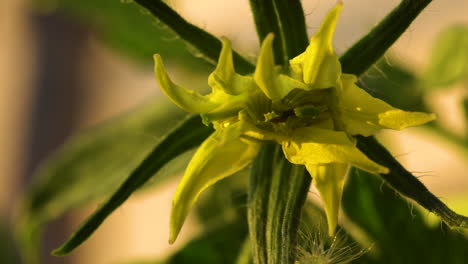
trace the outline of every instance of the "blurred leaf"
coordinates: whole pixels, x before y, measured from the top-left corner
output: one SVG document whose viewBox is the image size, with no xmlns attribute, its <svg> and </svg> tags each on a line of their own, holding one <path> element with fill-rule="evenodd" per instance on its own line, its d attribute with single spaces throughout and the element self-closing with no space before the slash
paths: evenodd
<svg viewBox="0 0 468 264">
<path fill-rule="evenodd" d="M 464 98 L 462 104 L 463 104 L 463 108 L 465 116 L 465 119 L 468 124 L 468 98 Z"/>
<path fill-rule="evenodd" d="M 91 235 L 113 211 L 126 201 L 130 196 L 134 192 L 144 185 L 156 173 L 166 164 L 178 156 L 197 146 L 213 132 L 213 128 L 202 125 L 201 117 L 197 115 L 192 115 L 179 123 L 179 125 L 166 134 L 162 140 L 153 146 L 152 150 L 130 174 L 126 179 L 105 203 L 90 216 L 68 239 L 68 240 L 52 253 L 57 256 L 68 254 L 91 236 Z"/>
<path fill-rule="evenodd" d="M 234 264 L 240 251 L 244 241 L 248 234 L 245 218 L 238 221 L 221 226 L 204 233 L 200 236 L 186 244 L 183 248 L 168 259 L 167 264 L 174 264 L 219 263 Z"/>
<path fill-rule="evenodd" d="M 463 25 L 462 24 L 452 26 L 441 32 L 438 36 L 433 47 L 429 63 L 423 76 L 422 77 L 422 81 L 425 88 L 442 88 L 461 81 L 468 80 L 468 25 Z"/>
<path fill-rule="evenodd" d="M 468 239 L 462 234 L 454 230 L 450 230 L 445 224 L 435 225 L 428 224 L 423 215 L 422 211 L 413 208 L 413 205 L 399 197 L 397 193 L 373 175 L 357 169 L 352 169 L 343 196 L 343 209 L 347 216 L 364 231 L 375 244 L 369 255 L 362 258 L 358 263 L 424 263 L 428 264 L 445 263 L 452 264 L 465 263 L 468 258 Z"/>
<path fill-rule="evenodd" d="M 223 223 L 235 221 L 240 218 L 244 219 L 247 217 L 246 212 L 247 196 L 246 191 L 249 168 L 246 168 L 230 177 L 224 179 L 216 183 L 216 185 L 212 188 L 207 189 L 199 199 L 195 208 L 196 210 L 198 220 L 203 227 L 209 229 L 214 225 L 218 225 Z"/>
<path fill-rule="evenodd" d="M 226 264 L 234 264 L 244 242 L 244 241 L 248 234 L 245 218 L 239 218 L 237 221 L 223 224 L 223 225 L 213 228 L 206 232 L 204 232 L 190 241 L 175 253 L 165 260 L 149 260 L 127 261 L 120 263 L 127 264 L 209 264 L 221 263 Z"/>
<path fill-rule="evenodd" d="M 367 156 L 375 162 L 384 166 L 390 169 L 389 173 L 385 174 L 379 174 L 380 177 L 400 194 L 416 202 L 430 212 L 432 212 L 438 216 L 447 224 L 451 227 L 456 228 L 468 228 L 468 217 L 459 214 L 450 209 L 447 205 L 427 189 L 427 187 L 414 175 L 402 166 L 388 150 L 374 137 L 366 137 L 358 135 L 354 137 L 357 139 L 357 148 L 363 152 Z"/>
<path fill-rule="evenodd" d="M 2 264 L 15 264 L 20 263 L 17 249 L 15 246 L 14 240 L 11 232 L 11 228 L 12 227 L 8 226 L 7 222 L 4 217 L 3 218 L 0 214 L 0 259 Z"/>
<path fill-rule="evenodd" d="M 423 100 L 423 92 L 417 85 L 417 79 L 413 74 L 395 61 L 391 59 L 382 59 L 365 74 L 361 76 L 360 85 L 363 88 L 373 96 L 383 100 L 395 107 L 408 111 L 425 111 L 426 107 Z"/>
<path fill-rule="evenodd" d="M 19 237 L 26 257 L 34 258 L 37 253 L 42 226 L 49 221 L 79 206 L 107 195 L 116 190 L 119 185 L 143 159 L 166 132 L 172 127 L 185 115 L 162 102 L 153 100 L 148 103 L 116 120 L 112 120 L 98 127 L 84 132 L 72 138 L 47 160 L 37 172 L 32 185 L 27 191 L 22 202 L 18 225 Z M 162 174 L 159 182 L 182 167 L 180 163 L 175 169 Z"/>
<path fill-rule="evenodd" d="M 130 0 L 101 0 L 97 1 L 91 0 L 32 0 L 40 11 L 45 9 L 52 10 L 58 13 L 67 15 L 75 19 L 80 23 L 94 28 L 97 32 L 99 37 L 110 47 L 145 65 L 153 65 L 152 55 L 159 52 L 163 57 L 172 59 L 182 65 L 198 70 L 204 70 L 208 69 L 209 64 L 203 60 L 195 57 L 187 48 L 183 41 L 176 36 L 171 30 L 159 22 L 146 11 L 134 3 Z"/>
<path fill-rule="evenodd" d="M 172 30 L 191 47 L 197 50 L 198 54 L 207 61 L 215 65 L 218 60 L 218 57 L 221 51 L 221 40 L 203 29 L 192 24 L 186 20 L 172 8 L 166 4 L 161 0 L 133 0 L 143 7 L 154 16 L 162 22 L 166 24 Z M 242 57 L 235 51 L 233 51 L 233 58 L 236 71 L 241 74 L 247 74 L 253 72 L 254 66 L 248 61 Z"/>
</svg>

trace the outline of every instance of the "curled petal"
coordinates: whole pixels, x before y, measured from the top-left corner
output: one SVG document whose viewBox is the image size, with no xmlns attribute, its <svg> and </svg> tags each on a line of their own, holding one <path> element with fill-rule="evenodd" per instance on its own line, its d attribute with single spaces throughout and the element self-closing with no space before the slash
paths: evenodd
<svg viewBox="0 0 468 264">
<path fill-rule="evenodd" d="M 334 31 L 342 8 L 342 4 L 340 1 L 327 15 L 316 34 L 311 39 L 308 47 L 305 52 L 292 59 L 290 62 L 293 71 L 298 72 L 302 71 L 304 84 L 305 83 L 311 86 L 315 89 L 334 87 L 341 73 L 341 66 L 338 57 L 334 51 L 332 44 Z"/>
<path fill-rule="evenodd" d="M 307 166 L 316 165 L 322 165 L 336 163 L 349 164 L 372 173 L 388 173 L 388 169 L 374 162 L 365 156 L 360 150 L 355 147 L 355 143 L 350 140 L 344 132 L 312 127 L 306 127 L 295 130 L 289 141 L 282 142 L 283 150 L 288 160 L 295 164 L 302 164 Z"/>
<path fill-rule="evenodd" d="M 237 95 L 251 88 L 255 87 L 255 84 L 252 78 L 250 77 L 240 75 L 235 72 L 233 61 L 232 50 L 230 41 L 225 38 L 222 38 L 222 48 L 215 71 L 210 74 L 208 81 L 209 86 L 213 88 L 213 94 L 220 92 L 233 95 Z"/>
<path fill-rule="evenodd" d="M 173 243 L 176 239 L 188 213 L 193 205 L 204 190 L 218 181 L 239 171 L 248 165 L 255 157 L 259 150 L 260 142 L 241 137 L 243 130 L 241 121 L 226 128 L 216 130 L 211 136 L 206 139 L 198 149 L 191 160 L 173 198 L 170 225 L 170 234 L 169 243 Z"/>
<path fill-rule="evenodd" d="M 172 102 L 181 108 L 189 112 L 196 113 L 203 113 L 208 112 L 214 109 L 220 105 L 212 101 L 209 97 L 201 95 L 198 92 L 181 87 L 172 82 L 167 73 L 165 69 L 161 58 L 159 54 L 155 54 L 154 57 L 155 67 L 154 67 L 156 78 L 160 87 L 166 96 L 170 98 Z"/>
<path fill-rule="evenodd" d="M 281 100 L 295 88 L 304 89 L 308 88 L 303 83 L 285 75 L 279 73 L 275 65 L 273 53 L 273 43 L 274 35 L 270 33 L 263 41 L 257 63 L 257 66 L 254 74 L 254 78 L 258 86 L 264 93 L 267 97 L 274 101 Z"/>
<path fill-rule="evenodd" d="M 306 165 L 306 167 L 313 179 L 313 184 L 315 185 L 319 192 L 325 208 L 328 224 L 328 231 L 330 236 L 333 236 L 335 230 L 337 225 L 339 211 L 344 185 L 344 181 L 349 169 L 349 164 L 331 163 L 333 164 L 319 165 Z"/>
<path fill-rule="evenodd" d="M 383 101 L 373 97 L 355 84 L 357 78 L 353 75 L 343 74 L 342 77 L 343 88 L 341 96 L 343 109 L 342 114 L 343 123 L 349 133 L 354 135 L 359 134 L 365 136 L 369 136 L 376 133 L 383 128 L 387 128 L 399 130 L 403 129 L 407 127 L 420 125 L 435 119 L 436 115 L 419 112 L 408 112 L 395 108 Z"/>
</svg>

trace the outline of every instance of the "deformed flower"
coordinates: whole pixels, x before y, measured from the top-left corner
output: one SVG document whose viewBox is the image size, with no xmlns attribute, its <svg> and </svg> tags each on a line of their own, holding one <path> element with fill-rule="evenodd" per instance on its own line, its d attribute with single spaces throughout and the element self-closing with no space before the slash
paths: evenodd
<svg viewBox="0 0 468 264">
<path fill-rule="evenodd" d="M 256 156 L 263 140 L 272 140 L 280 144 L 286 157 L 291 163 L 305 165 L 313 179 L 313 183 L 319 191 L 325 206 L 330 234 L 333 234 L 336 226 L 345 177 L 351 165 L 372 173 L 389 173 L 387 168 L 371 160 L 357 148 L 353 135 L 369 136 L 385 128 L 401 130 L 406 127 L 423 124 L 434 119 L 435 115 L 417 112 L 405 112 L 371 96 L 356 85 L 357 77 L 353 75 L 342 73 L 340 63 L 332 45 L 333 33 L 343 4 L 338 3 L 328 14 L 316 34 L 312 37 L 309 45 L 304 52 L 291 60 L 287 68 L 275 65 L 273 55 L 273 35 L 269 34 L 263 41 L 254 76 L 243 76 L 235 73 L 230 43 L 227 39 L 222 40 L 223 47 L 215 70 L 207 79 L 212 92 L 205 95 L 181 87 L 173 83 L 167 75 L 159 55 L 154 56 L 156 77 L 162 90 L 176 105 L 189 112 L 201 114 L 205 124 L 213 124 L 215 132 L 202 143 L 192 158 L 176 191 L 172 206 L 169 243 L 174 242 L 188 213 L 202 191 L 216 182 L 231 175 L 249 165 Z"/>
</svg>

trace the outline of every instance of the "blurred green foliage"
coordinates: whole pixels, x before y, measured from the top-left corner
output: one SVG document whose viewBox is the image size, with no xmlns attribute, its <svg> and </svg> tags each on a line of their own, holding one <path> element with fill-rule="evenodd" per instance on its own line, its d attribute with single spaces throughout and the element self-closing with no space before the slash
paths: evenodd
<svg viewBox="0 0 468 264">
<path fill-rule="evenodd" d="M 21 242 L 26 256 L 32 257 L 37 249 L 42 226 L 53 219 L 79 206 L 111 194 L 143 159 L 160 139 L 184 115 L 173 108 L 156 100 L 121 118 L 103 125 L 74 138 L 47 161 L 38 173 L 37 181 L 30 189 L 24 200 L 19 228 Z M 412 208 L 412 204 L 402 199 L 376 177 L 353 168 L 343 198 L 343 209 L 351 221 L 362 229 L 364 233 L 375 245 L 368 254 L 353 263 L 438 263 L 463 264 L 468 258 L 468 239 L 462 234 L 447 228 L 444 224 L 432 225 L 427 222 L 422 212 Z M 205 61 L 194 57 L 182 41 L 134 3 L 115 0 L 33 0 L 39 8 L 44 8 L 73 17 L 79 22 L 95 29 L 102 40 L 111 48 L 144 65 L 152 65 L 152 53 L 159 53 L 181 66 L 205 72 L 209 67 Z M 431 111 L 423 99 L 432 88 L 442 89 L 456 83 L 468 80 L 468 27 L 458 24 L 441 33 L 434 46 L 429 64 L 424 74 L 419 77 L 394 61 L 380 60 L 361 80 L 361 86 L 373 95 L 388 102 L 394 106 L 408 111 Z M 245 194 L 236 189 L 244 183 L 225 180 L 221 182 L 201 199 L 198 208 L 198 215 L 206 232 L 194 239 L 165 261 L 136 262 L 134 263 L 234 263 L 247 235 L 245 209 L 246 205 Z M 325 220 L 322 212 L 312 205 L 304 214 L 304 222 L 320 224 L 313 227 L 311 232 L 326 233 Z M 7 230 L 0 224 L 0 243 L 0 258 L 14 264 L 14 256 L 8 255 L 11 250 Z M 187 161 L 183 157 L 163 172 L 155 183 L 160 184 L 165 176 L 176 175 Z M 468 123 L 468 100 L 464 99 L 463 103 Z M 332 242 L 328 241 L 323 245 L 328 248 Z M 215 228 L 208 228 L 216 221 Z"/>
<path fill-rule="evenodd" d="M 146 66 L 151 66 L 153 54 L 158 53 L 164 57 L 170 59 L 184 67 L 189 67 L 195 71 L 205 71 L 209 68 L 209 64 L 204 60 L 196 57 L 196 51 L 190 51 L 186 44 L 173 33 L 170 29 L 153 17 L 146 11 L 134 3 L 130 0 L 101 0 L 97 1 L 91 0 L 32 0 L 37 10 L 58 13 L 75 19 L 78 23 L 92 28 L 103 42 L 113 49 L 125 55 L 129 58 Z"/>
<path fill-rule="evenodd" d="M 11 228 L 11 226 L 6 219 L 2 216 L 0 216 L 0 262 L 3 264 L 16 264 L 20 263 L 19 255 Z"/>
<path fill-rule="evenodd" d="M 374 244 L 369 253 L 355 263 L 397 264 L 404 263 L 431 263 L 438 264 L 442 263 L 459 264 L 466 263 L 468 256 L 468 237 L 462 233 L 448 228 L 444 223 L 430 224 L 425 216 L 426 212 L 414 207 L 415 205 L 399 196 L 397 192 L 389 187 L 374 175 L 353 168 L 344 191 L 342 208 L 351 221 L 362 229 L 370 241 Z"/>
<path fill-rule="evenodd" d="M 152 101 L 125 115 L 100 126 L 82 133 L 70 140 L 44 163 L 37 173 L 34 182 L 23 199 L 18 226 L 19 237 L 26 257 L 34 258 L 37 254 L 42 226 L 53 219 L 69 211 L 85 204 L 113 193 L 122 182 L 147 155 L 164 134 L 168 130 L 177 124 L 186 114 L 174 109 L 171 105 L 156 101 Z M 187 155 L 169 164 L 159 175 L 157 183 L 163 183 L 168 176 L 177 175 L 182 171 L 188 161 Z"/>
<path fill-rule="evenodd" d="M 424 89 L 433 89 L 437 88 L 441 89 L 461 81 L 468 81 L 468 25 L 462 24 L 458 24 L 450 27 L 441 32 L 434 43 L 429 62 L 425 72 L 421 77 Z"/>
<path fill-rule="evenodd" d="M 376 63 L 373 67 L 362 76 L 360 80 L 360 86 L 373 96 L 383 100 L 395 107 L 408 111 L 427 111 L 427 108 L 424 102 L 423 91 L 418 85 L 418 81 L 416 76 L 389 56 L 387 59 L 382 59 Z"/>
</svg>

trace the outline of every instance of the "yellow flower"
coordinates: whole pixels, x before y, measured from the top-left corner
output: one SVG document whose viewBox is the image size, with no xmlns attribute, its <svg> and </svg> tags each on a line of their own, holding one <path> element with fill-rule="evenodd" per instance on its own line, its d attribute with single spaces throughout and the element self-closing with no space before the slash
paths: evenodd
<svg viewBox="0 0 468 264">
<path fill-rule="evenodd" d="M 176 191 L 172 206 L 169 243 L 174 242 L 189 211 L 203 190 L 220 180 L 248 166 L 257 154 L 263 140 L 273 140 L 282 145 L 285 156 L 291 163 L 305 165 L 313 179 L 313 183 L 319 191 L 325 206 L 330 234 L 335 230 L 345 177 L 350 166 L 354 166 L 372 173 L 388 173 L 388 169 L 372 161 L 357 148 L 353 135 L 370 136 L 384 128 L 399 129 L 428 122 L 436 117 L 432 114 L 413 112 L 406 112 L 395 108 L 380 100 L 375 98 L 356 86 L 357 76 L 342 73 L 340 63 L 332 45 L 333 33 L 343 4 L 338 3 L 328 14 L 317 32 L 312 38 L 305 52 L 290 60 L 290 65 L 286 68 L 275 65 L 273 57 L 273 34 L 268 35 L 263 41 L 254 76 L 241 76 L 234 71 L 231 46 L 228 40 L 222 39 L 223 47 L 215 70 L 207 80 L 213 92 L 205 95 L 181 87 L 173 83 L 167 75 L 159 55 L 155 55 L 155 71 L 158 82 L 162 90 L 176 105 L 189 112 L 201 114 L 205 124 L 213 124 L 215 132 L 202 143 L 192 158 Z"/>
</svg>

